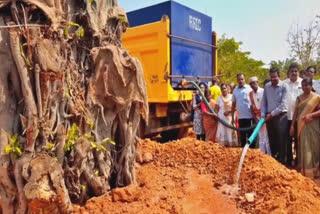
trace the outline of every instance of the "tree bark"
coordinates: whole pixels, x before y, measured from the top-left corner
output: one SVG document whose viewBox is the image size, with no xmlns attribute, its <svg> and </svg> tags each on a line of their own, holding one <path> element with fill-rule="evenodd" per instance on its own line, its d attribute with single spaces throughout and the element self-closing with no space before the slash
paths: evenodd
<svg viewBox="0 0 320 214">
<path fill-rule="evenodd" d="M 135 182 L 136 136 L 141 114 L 148 116 L 148 108 L 145 83 L 141 64 L 122 49 L 121 36 L 128 25 L 124 10 L 118 7 L 117 0 L 78 1 L 74 0 L 39 0 L 0 1 L 0 26 L 11 25 L 16 27 L 0 28 L 0 55 L 2 62 L 0 67 L 0 192 L 2 213 L 69 213 L 72 209 L 72 203 L 83 204 L 89 198 L 106 194 L 112 187 L 125 186 Z M 116 182 L 110 180 L 115 176 Z"/>
</svg>

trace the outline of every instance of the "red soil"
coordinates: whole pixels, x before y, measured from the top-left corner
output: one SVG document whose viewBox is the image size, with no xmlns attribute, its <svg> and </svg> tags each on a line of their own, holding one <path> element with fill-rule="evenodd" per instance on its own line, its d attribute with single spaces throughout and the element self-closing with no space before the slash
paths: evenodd
<svg viewBox="0 0 320 214">
<path fill-rule="evenodd" d="M 174 213 L 181 214 L 216 214 L 251 213 L 274 214 L 281 213 L 304 214 L 319 213 L 320 207 L 320 188 L 311 180 L 304 177 L 295 171 L 287 169 L 272 158 L 261 153 L 257 150 L 249 150 L 245 159 L 240 181 L 240 190 L 238 194 L 229 193 L 226 189 L 226 184 L 232 184 L 235 179 L 241 149 L 225 148 L 217 144 L 202 142 L 189 137 L 181 140 L 163 144 L 146 140 L 142 141 L 139 145 L 139 155 L 137 159 L 139 163 L 136 168 L 137 180 L 137 185 L 113 190 L 109 195 L 89 200 L 85 207 L 75 207 L 74 213 L 104 213 L 121 214 L 125 213 L 156 214 Z M 248 203 L 244 193 L 255 193 L 254 202 Z"/>
</svg>

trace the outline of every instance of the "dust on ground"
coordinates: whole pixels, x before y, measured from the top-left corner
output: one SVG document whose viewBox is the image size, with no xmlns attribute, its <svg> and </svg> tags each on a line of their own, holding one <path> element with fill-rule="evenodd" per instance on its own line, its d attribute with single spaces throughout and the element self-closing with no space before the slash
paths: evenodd
<svg viewBox="0 0 320 214">
<path fill-rule="evenodd" d="M 198 141 L 193 138 L 186 138 L 181 140 L 162 144 L 149 140 L 143 140 L 138 144 L 139 153 L 136 166 L 137 184 L 124 188 L 115 189 L 105 196 L 89 200 L 84 207 L 76 206 L 74 213 L 108 213 L 119 214 L 128 213 L 151 214 L 221 214 L 250 213 L 275 214 L 279 213 L 309 214 L 318 213 L 320 209 L 320 188 L 311 180 L 304 177 L 294 170 L 288 169 L 269 156 L 263 154 L 258 150 L 249 150 L 245 159 L 239 183 L 240 190 L 236 192 L 229 188 L 234 182 L 241 151 L 239 148 L 225 148 L 215 143 Z M 253 202 L 249 202 L 245 196 L 247 192 L 254 196 Z"/>
</svg>

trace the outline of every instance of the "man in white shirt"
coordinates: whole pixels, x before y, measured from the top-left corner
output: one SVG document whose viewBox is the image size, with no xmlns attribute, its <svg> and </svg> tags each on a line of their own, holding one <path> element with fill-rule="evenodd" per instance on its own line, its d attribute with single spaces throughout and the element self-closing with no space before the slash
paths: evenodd
<svg viewBox="0 0 320 214">
<path fill-rule="evenodd" d="M 318 95 L 320 95 L 320 79 L 318 80 L 313 80 L 313 88 Z M 313 75 L 314 73 L 313 77 L 316 75 L 317 71 L 315 66 L 309 66 L 310 68 L 310 73 L 313 72 L 314 72 Z M 318 70 L 320 71 L 320 66 L 319 64 Z"/>
<path fill-rule="evenodd" d="M 298 64 L 293 63 L 289 66 L 289 70 L 288 72 L 289 78 L 284 81 L 287 86 L 288 91 L 287 94 L 287 101 L 286 99 L 288 110 L 287 115 L 288 119 L 289 127 L 291 127 L 291 125 L 295 108 L 295 104 L 298 96 L 303 93 L 301 83 L 302 79 L 298 76 L 299 74 L 299 68 Z M 287 165 L 291 167 L 293 159 L 292 148 L 292 140 L 294 140 L 295 144 L 295 150 L 297 155 L 297 133 L 294 134 L 294 139 L 290 138 L 290 134 L 288 135 L 289 137 L 287 149 Z M 289 132 L 291 130 L 288 130 L 288 134 Z"/>
<path fill-rule="evenodd" d="M 259 87 L 258 78 L 254 76 L 249 78 L 249 83 L 252 89 L 252 90 L 249 94 L 250 101 L 251 105 L 251 109 L 253 117 L 254 122 L 257 123 L 261 118 L 261 103 L 263 95 L 264 89 Z M 259 132 L 259 147 L 261 151 L 261 152 L 266 154 L 271 155 L 271 151 L 269 141 L 268 135 L 265 123 L 261 128 Z"/>
</svg>

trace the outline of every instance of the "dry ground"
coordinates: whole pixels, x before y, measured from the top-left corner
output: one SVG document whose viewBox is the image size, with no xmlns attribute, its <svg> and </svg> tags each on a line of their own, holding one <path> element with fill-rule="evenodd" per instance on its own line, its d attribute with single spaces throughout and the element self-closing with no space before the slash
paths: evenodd
<svg viewBox="0 0 320 214">
<path fill-rule="evenodd" d="M 76 206 L 74 213 L 103 213 L 122 214 L 126 213 L 153 214 L 221 214 L 250 213 L 275 214 L 279 213 L 306 214 L 320 213 L 320 188 L 311 180 L 304 177 L 294 170 L 289 170 L 270 157 L 261 153 L 257 150 L 248 150 L 240 180 L 240 191 L 236 193 L 232 192 L 228 187 L 233 184 L 241 150 L 237 148 L 225 148 L 217 144 L 198 141 L 191 137 L 180 140 L 162 144 L 149 140 L 140 141 L 136 168 L 137 178 L 137 185 L 114 190 L 106 196 L 92 199 L 83 207 Z M 251 203 L 246 200 L 245 193 L 253 193 L 255 197 Z"/>
</svg>

